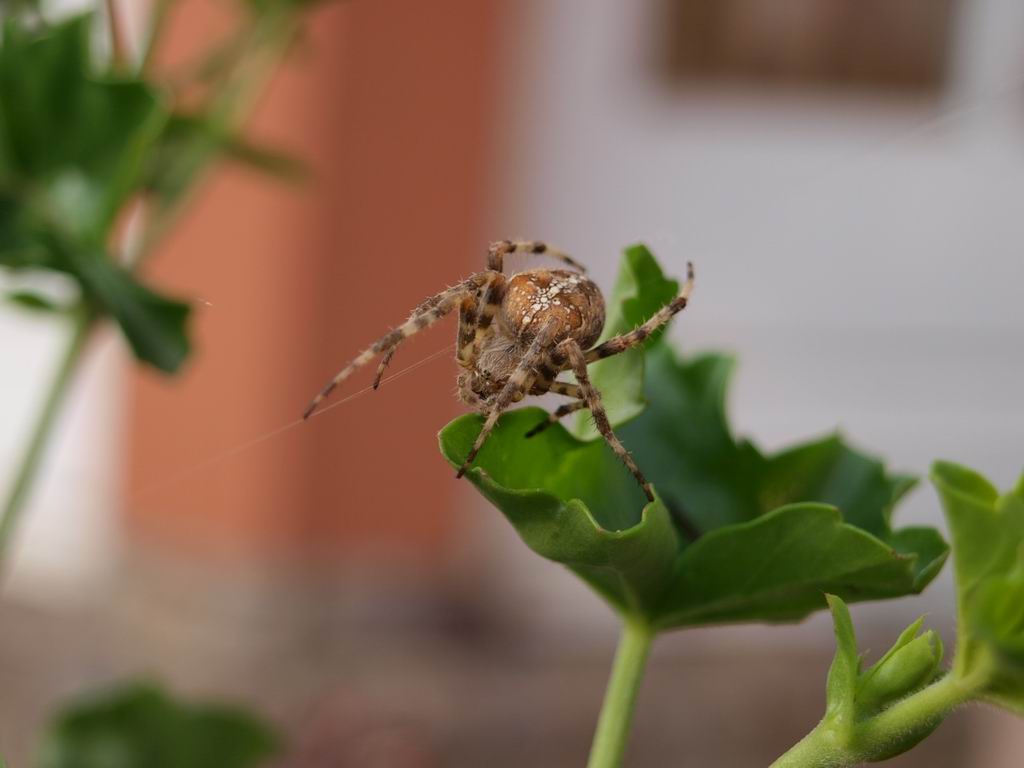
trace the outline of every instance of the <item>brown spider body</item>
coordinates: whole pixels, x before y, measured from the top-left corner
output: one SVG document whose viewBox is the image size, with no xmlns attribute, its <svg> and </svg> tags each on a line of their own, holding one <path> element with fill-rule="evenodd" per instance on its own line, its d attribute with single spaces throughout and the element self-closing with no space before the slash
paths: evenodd
<svg viewBox="0 0 1024 768">
<path fill-rule="evenodd" d="M 599 337 L 605 322 L 605 303 L 598 286 L 585 276 L 566 270 L 535 269 L 515 274 L 508 279 L 494 325 L 494 331 L 481 340 L 475 355 L 461 362 L 464 369 L 459 378 L 459 393 L 463 401 L 480 412 L 488 413 L 494 400 L 506 386 L 542 329 L 551 328 L 550 345 L 572 338 L 584 348 L 589 348 Z M 517 402 L 527 394 L 538 395 L 548 392 L 555 377 L 553 372 L 547 377 L 533 377 L 528 392 L 518 393 L 512 401 Z"/>
<path fill-rule="evenodd" d="M 550 323 L 558 325 L 555 341 L 573 338 L 584 348 L 589 348 L 597 339 L 603 329 L 605 317 L 605 303 L 598 286 L 584 275 L 566 270 L 537 269 L 515 274 L 509 280 L 500 315 L 505 332 L 525 342 L 531 342 L 542 328 Z"/>
<path fill-rule="evenodd" d="M 526 436 L 532 436 L 566 415 L 585 408 L 590 410 L 598 430 L 638 481 L 650 501 L 654 499 L 652 489 L 611 428 L 598 391 L 592 386 L 586 365 L 639 345 L 686 306 L 693 283 L 692 265 L 688 265 L 688 278 L 679 295 L 641 326 L 594 346 L 605 323 L 605 303 L 598 286 L 583 274 L 583 268 L 568 255 L 538 242 L 505 241 L 494 242 L 488 251 L 487 269 L 421 303 L 404 324 L 394 329 L 353 360 L 316 396 L 304 413 L 306 419 L 342 380 L 378 355 L 383 355 L 374 384 L 376 389 L 399 343 L 458 308 L 460 316 L 456 359 L 462 369 L 458 378 L 459 395 L 465 403 L 486 416 L 482 430 L 457 476 L 461 477 L 478 453 L 503 411 L 526 396 L 554 392 L 574 399 L 559 408 Z M 574 269 L 533 269 L 509 275 L 504 274 L 504 256 L 515 252 L 546 253 Z M 575 383 L 556 379 L 562 371 L 572 371 Z"/>
</svg>

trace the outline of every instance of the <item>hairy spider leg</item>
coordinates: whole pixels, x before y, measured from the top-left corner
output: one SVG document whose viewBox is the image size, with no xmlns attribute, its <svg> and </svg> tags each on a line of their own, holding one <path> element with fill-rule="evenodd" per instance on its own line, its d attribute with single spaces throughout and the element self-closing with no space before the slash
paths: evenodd
<svg viewBox="0 0 1024 768">
<path fill-rule="evenodd" d="M 570 402 L 559 407 L 554 411 L 549 414 L 546 420 L 541 422 L 527 432 L 525 437 L 530 438 L 542 432 L 551 426 L 557 423 L 564 417 L 587 407 L 586 401 L 581 399 Z"/>
<path fill-rule="evenodd" d="M 443 291 L 424 302 L 430 308 L 420 313 L 415 313 L 403 324 L 383 336 L 344 367 L 313 399 L 303 414 L 304 419 L 309 418 L 319 405 L 336 387 L 356 370 L 370 362 L 377 355 L 383 353 L 391 353 L 401 342 L 438 321 L 458 305 L 465 296 L 474 294 L 494 278 L 494 273 L 482 272 L 476 274 L 459 284 Z"/>
<path fill-rule="evenodd" d="M 483 288 L 467 295 L 459 303 L 459 326 L 457 344 L 457 359 L 463 367 L 471 367 L 476 361 L 481 340 L 490 334 L 489 330 L 494 317 L 500 306 L 505 279 L 504 275 L 494 274 L 485 286 L 487 292 L 487 296 L 482 307 L 480 299 Z M 374 390 L 378 388 L 384 374 L 396 351 L 397 346 L 387 351 L 379 364 L 373 385 Z M 421 304 L 411 315 L 410 320 L 437 305 L 439 298 L 435 296 Z M 477 332 L 482 316 L 486 316 L 483 329 L 479 335 Z"/>
<path fill-rule="evenodd" d="M 381 383 L 386 370 L 392 359 L 397 349 L 397 345 L 388 350 L 384 355 L 377 369 L 372 386 L 374 390 L 378 389 Z"/>
<path fill-rule="evenodd" d="M 502 273 L 504 264 L 504 256 L 513 253 L 545 254 L 562 262 L 582 273 L 586 273 L 586 268 L 565 252 L 540 241 L 520 241 L 505 240 L 492 243 L 488 251 L 487 268 Z"/>
<path fill-rule="evenodd" d="M 475 360 L 474 345 L 478 323 L 479 303 L 478 292 L 464 297 L 460 303 L 459 316 L 459 323 L 457 345 L 457 361 L 465 367 L 471 366 Z"/>
<path fill-rule="evenodd" d="M 566 356 L 580 386 L 586 406 L 590 410 L 598 431 L 637 480 L 649 501 L 654 501 L 654 495 L 651 487 L 631 456 L 612 429 L 603 405 L 600 393 L 592 385 L 589 376 L 585 354 L 576 340 L 571 338 L 559 343 L 558 352 Z"/>
<path fill-rule="evenodd" d="M 559 328 L 557 321 L 551 321 L 541 329 L 520 361 L 518 366 L 493 401 L 482 429 L 463 464 L 455 476 L 460 479 L 465 473 L 490 435 L 500 416 L 512 403 L 516 402 L 529 392 L 536 374 L 536 366 L 547 356 L 549 348 Z"/>
<path fill-rule="evenodd" d="M 483 291 L 483 298 L 473 324 L 473 338 L 471 344 L 463 353 L 460 349 L 460 363 L 464 360 L 467 365 L 474 363 L 484 340 L 493 333 L 493 322 L 499 311 L 505 296 L 507 285 L 507 278 L 498 271 L 490 271 L 491 278 Z"/>
<path fill-rule="evenodd" d="M 547 391 L 577 399 L 582 399 L 583 395 L 579 385 L 570 382 L 554 381 Z"/>
<path fill-rule="evenodd" d="M 391 347 L 384 355 L 379 365 L 372 385 L 374 390 L 378 389 L 383 378 L 384 374 L 396 351 L 397 347 Z M 413 320 L 417 316 L 434 308 L 438 305 L 445 294 L 439 294 L 429 298 L 416 307 L 410 315 L 408 320 Z"/>
<path fill-rule="evenodd" d="M 629 332 L 609 339 L 586 352 L 586 362 L 591 363 L 618 354 L 642 343 L 656 330 L 667 323 L 687 306 L 694 283 L 694 269 L 692 263 L 687 263 L 687 279 L 678 295 L 669 303 L 656 312 L 648 321 Z"/>
</svg>

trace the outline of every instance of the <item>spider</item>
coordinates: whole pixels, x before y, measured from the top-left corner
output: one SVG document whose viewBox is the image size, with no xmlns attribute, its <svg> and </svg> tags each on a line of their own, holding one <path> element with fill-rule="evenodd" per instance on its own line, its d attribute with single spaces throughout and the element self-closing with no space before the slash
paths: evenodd
<svg viewBox="0 0 1024 768">
<path fill-rule="evenodd" d="M 654 501 L 653 490 L 611 427 L 599 392 L 591 383 L 587 365 L 635 347 L 686 307 L 694 282 L 693 264 L 687 264 L 687 279 L 678 295 L 638 328 L 595 345 L 605 323 L 605 302 L 597 285 L 585 276 L 585 268 L 565 253 L 542 242 L 502 240 L 489 245 L 486 269 L 426 300 L 415 309 L 405 323 L 383 336 L 348 364 L 316 395 L 302 416 L 308 419 L 327 396 L 356 370 L 382 355 L 372 388 L 376 389 L 399 344 L 458 308 L 457 363 L 462 369 L 458 377 L 458 393 L 465 403 L 486 417 L 484 425 L 456 477 L 461 478 L 474 460 L 502 414 L 511 405 L 528 396 L 552 392 L 572 398 L 526 434 L 530 438 L 573 412 L 589 408 L 597 429 L 638 482 L 649 501 Z M 545 254 L 563 262 L 569 269 L 532 269 L 508 275 L 504 273 L 504 258 L 512 253 Z M 576 382 L 560 381 L 556 377 L 563 371 L 573 372 Z"/>
</svg>

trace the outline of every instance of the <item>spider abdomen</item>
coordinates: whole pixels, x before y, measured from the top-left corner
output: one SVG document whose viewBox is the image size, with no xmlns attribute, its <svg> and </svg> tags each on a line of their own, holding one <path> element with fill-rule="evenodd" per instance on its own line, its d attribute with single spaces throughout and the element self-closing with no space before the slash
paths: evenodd
<svg viewBox="0 0 1024 768">
<path fill-rule="evenodd" d="M 545 326 L 553 323 L 557 324 L 556 341 L 573 338 L 584 348 L 591 346 L 600 336 L 605 320 L 605 306 L 603 297 L 597 285 L 583 275 L 565 270 L 538 269 L 519 273 L 510 278 L 501 309 L 501 323 L 510 335 L 523 342 L 528 342 Z"/>
</svg>

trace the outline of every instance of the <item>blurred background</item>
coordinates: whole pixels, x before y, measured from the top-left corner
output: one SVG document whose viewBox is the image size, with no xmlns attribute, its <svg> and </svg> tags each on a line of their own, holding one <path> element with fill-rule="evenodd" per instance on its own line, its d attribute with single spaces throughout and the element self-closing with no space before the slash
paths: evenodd
<svg viewBox="0 0 1024 768">
<path fill-rule="evenodd" d="M 529 553 L 500 515 L 453 475 L 436 450 L 436 432 L 460 410 L 448 354 L 300 426 L 293 423 L 310 397 L 344 362 L 428 296 L 482 266 L 488 240 L 518 236 L 555 242 L 589 265 L 599 285 L 610 290 L 622 246 L 643 239 L 675 275 L 692 258 L 699 269 L 695 300 L 670 333 L 685 350 L 725 348 L 741 360 L 730 403 L 735 428 L 770 449 L 836 428 L 901 471 L 924 473 L 934 457 L 968 463 L 1008 488 L 1024 467 L 1024 258 L 1024 5 L 1014 0 L 353 0 L 318 7 L 304 36 L 259 103 L 249 134 L 289 148 L 313 170 L 303 184 L 279 184 L 232 167 L 214 173 L 153 264 L 160 283 L 201 302 L 195 324 L 199 350 L 182 377 L 164 380 L 134 367 L 111 330 L 93 349 L 64 412 L 16 546 L 0 609 L 0 742 L 13 767 L 21 765 L 54 702 L 128 674 L 162 680 L 178 692 L 246 702 L 286 729 L 289 766 L 578 766 L 585 758 L 616 638 L 616 623 L 604 605 L 564 570 Z M 713 628 L 659 639 L 639 702 L 629 766 L 764 766 L 820 718 L 833 642 L 830 621 L 822 615 L 796 626 Z M 57 325 L 0 306 L 0 339 L 7 363 L 0 387 L 0 479 L 12 468 L 64 339 Z M 1022 764 L 1024 728 L 1009 715 L 974 707 L 951 718 L 930 741 L 892 765 L 1009 768 Z M 922 597 L 853 607 L 863 645 L 879 653 L 920 612 L 953 644 L 949 568 Z M 217 0 L 177 2 L 160 65 L 171 67 L 230 26 L 231 5 Z M 392 370 L 400 370 L 452 344 L 451 320 L 400 349 Z M 898 512 L 898 522 L 943 525 L 935 494 L 923 484 Z M 145 2 L 120 2 L 131 30 L 145 20 Z M 370 382 L 368 374 L 346 386 L 353 394 Z"/>
</svg>

